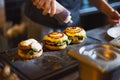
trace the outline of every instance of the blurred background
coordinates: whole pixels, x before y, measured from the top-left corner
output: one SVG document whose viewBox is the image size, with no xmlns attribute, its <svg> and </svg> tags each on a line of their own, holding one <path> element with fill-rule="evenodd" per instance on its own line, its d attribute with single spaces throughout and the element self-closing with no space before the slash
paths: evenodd
<svg viewBox="0 0 120 80">
<path fill-rule="evenodd" d="M 21 10 L 22 6 L 26 0 L 0 0 L 0 25 L 1 23 L 0 28 L 0 51 L 15 47 L 17 46 L 18 42 L 26 38 L 26 35 L 27 37 L 24 27 L 24 25 L 25 24 L 21 23 Z M 103 26 L 108 24 L 106 18 L 106 16 L 100 12 L 94 7 L 89 4 L 88 0 L 81 0 L 80 15 L 78 16 L 81 16 L 80 25 L 83 26 L 84 26 L 85 30 L 89 30 L 95 28 Z M 15 28 L 11 30 L 17 30 L 15 31 L 19 30 L 17 29 L 21 30 L 18 35 L 19 35 L 19 36 L 11 38 L 7 38 L 3 36 L 4 33 L 4 35 L 6 34 L 2 31 L 8 30 L 9 27 L 15 27 Z M 120 0 L 107 0 L 110 5 L 120 12 Z M 22 26 L 21 29 L 19 29 L 19 26 Z M 10 31 L 7 32 L 10 33 Z M 14 36 L 16 36 L 15 34 Z"/>
<path fill-rule="evenodd" d="M 97 9 L 93 7 L 89 4 L 88 0 L 81 0 L 80 15 L 81 13 L 80 17 L 81 15 L 81 25 L 86 27 L 87 30 L 92 28 L 101 26 L 107 23 L 106 22 L 105 20 L 104 22 L 105 16 L 96 10 Z M 21 19 L 21 8 L 22 4 L 27 0 L 4 0 L 5 5 L 5 9 L 6 19 L 8 21 L 12 21 L 14 23 L 19 23 Z M 120 7 L 120 0 L 107 0 L 114 8 L 119 9 Z M 94 24 L 94 21 L 96 21 L 96 19 L 98 23 L 96 24 Z M 94 17 L 94 20 L 93 19 Z"/>
</svg>

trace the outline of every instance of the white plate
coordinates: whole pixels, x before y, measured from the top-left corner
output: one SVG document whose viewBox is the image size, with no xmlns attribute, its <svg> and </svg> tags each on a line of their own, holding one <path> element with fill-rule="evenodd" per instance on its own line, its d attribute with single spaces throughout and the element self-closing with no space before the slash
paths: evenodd
<svg viewBox="0 0 120 80">
<path fill-rule="evenodd" d="M 107 33 L 110 37 L 114 38 L 118 38 L 116 37 L 120 36 L 120 27 L 111 27 L 113 28 L 109 28 L 107 31 Z"/>
</svg>

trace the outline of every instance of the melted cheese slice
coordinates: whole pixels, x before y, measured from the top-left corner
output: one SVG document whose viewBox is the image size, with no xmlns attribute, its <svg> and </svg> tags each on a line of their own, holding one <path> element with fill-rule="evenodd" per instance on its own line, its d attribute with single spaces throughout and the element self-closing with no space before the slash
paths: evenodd
<svg viewBox="0 0 120 80">
<path fill-rule="evenodd" d="M 30 40 L 33 44 L 34 41 L 34 43 L 39 41 L 35 40 L 36 39 L 28 39 L 29 42 Z"/>
<path fill-rule="evenodd" d="M 42 48 L 41 44 L 37 42 L 33 42 L 31 45 L 31 48 L 36 51 L 40 51 Z"/>
</svg>

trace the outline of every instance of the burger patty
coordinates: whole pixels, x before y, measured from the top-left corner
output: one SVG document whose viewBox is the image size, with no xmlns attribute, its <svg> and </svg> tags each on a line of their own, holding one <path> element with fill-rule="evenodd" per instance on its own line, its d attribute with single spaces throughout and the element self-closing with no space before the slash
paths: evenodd
<svg viewBox="0 0 120 80">
<path fill-rule="evenodd" d="M 69 39 L 71 39 L 74 40 L 72 39 L 78 40 L 82 40 L 86 37 L 84 36 L 69 36 Z"/>
<path fill-rule="evenodd" d="M 32 56 L 35 52 L 38 52 L 32 49 L 21 50 L 24 54 L 31 54 Z M 41 50 L 40 50 L 41 51 Z M 38 51 L 39 52 L 39 51 Z"/>
<path fill-rule="evenodd" d="M 46 40 L 45 39 L 45 44 L 47 44 L 53 46 L 61 46 L 66 44 L 70 44 L 71 42 L 71 40 L 67 39 L 69 40 L 66 40 L 62 42 L 57 42 L 57 43 Z"/>
</svg>

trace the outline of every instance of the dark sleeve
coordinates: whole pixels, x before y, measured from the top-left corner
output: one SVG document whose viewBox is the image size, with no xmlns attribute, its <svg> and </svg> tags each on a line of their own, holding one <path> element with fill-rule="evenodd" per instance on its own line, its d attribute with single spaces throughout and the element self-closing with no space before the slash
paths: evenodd
<svg viewBox="0 0 120 80">
<path fill-rule="evenodd" d="M 73 21 L 73 24 L 68 24 L 64 23 L 60 24 L 54 17 L 50 17 L 48 13 L 48 15 L 42 15 L 42 10 L 40 9 L 38 9 L 33 5 L 32 0 L 27 0 L 26 4 L 25 5 L 25 11 L 24 11 L 26 16 L 31 19 L 31 20 L 40 24 L 48 26 L 54 28 L 65 28 L 66 26 L 70 26 L 77 25 L 79 21 L 79 13 L 78 8 L 80 7 L 76 6 L 78 7 L 74 9 L 74 8 L 69 9 L 69 7 L 68 10 L 70 10 Z M 64 5 L 65 7 L 65 3 L 67 4 L 66 6 L 67 8 L 67 5 L 70 5 L 70 4 L 66 2 L 64 3 L 63 7 Z"/>
</svg>

